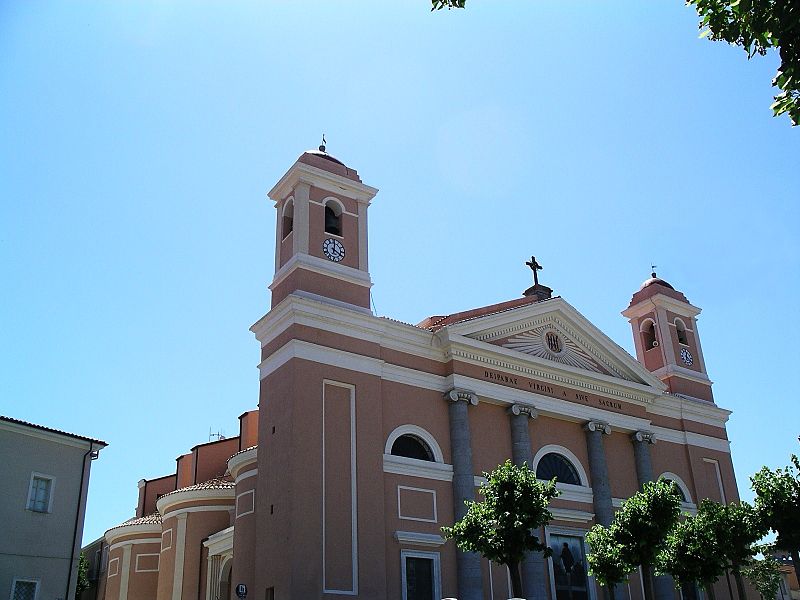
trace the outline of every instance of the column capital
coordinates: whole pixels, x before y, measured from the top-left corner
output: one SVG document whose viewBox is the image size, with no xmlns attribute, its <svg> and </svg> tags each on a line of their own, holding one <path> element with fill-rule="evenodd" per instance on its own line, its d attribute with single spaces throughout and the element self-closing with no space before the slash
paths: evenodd
<svg viewBox="0 0 800 600">
<path fill-rule="evenodd" d="M 467 390 L 454 388 L 444 394 L 444 397 L 447 401 L 455 403 L 462 401 L 466 402 L 471 405 L 476 406 L 478 403 L 478 397 L 474 392 Z"/>
<path fill-rule="evenodd" d="M 656 442 L 656 435 L 654 432 L 646 430 L 640 430 L 631 434 L 631 441 L 633 442 L 655 444 Z"/>
<path fill-rule="evenodd" d="M 611 432 L 611 427 L 607 422 L 600 420 L 591 420 L 584 425 L 584 429 L 591 432 L 598 431 L 609 436 Z"/>
<path fill-rule="evenodd" d="M 523 414 L 528 416 L 529 418 L 534 419 L 538 417 L 538 412 L 534 406 L 521 404 L 512 404 L 507 410 L 508 414 L 515 416 Z"/>
</svg>

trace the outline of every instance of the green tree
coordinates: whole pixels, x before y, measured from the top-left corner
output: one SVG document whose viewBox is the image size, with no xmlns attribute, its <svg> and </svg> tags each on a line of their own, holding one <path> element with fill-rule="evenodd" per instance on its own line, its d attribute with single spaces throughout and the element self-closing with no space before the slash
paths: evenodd
<svg viewBox="0 0 800 600">
<path fill-rule="evenodd" d="M 88 562 L 83 552 L 79 557 L 79 561 L 75 596 L 75 600 L 80 600 L 80 597 L 83 591 L 89 587 L 88 572 Z"/>
<path fill-rule="evenodd" d="M 765 466 L 751 478 L 752 488 L 756 495 L 755 504 L 767 526 L 777 533 L 776 546 L 790 553 L 796 575 L 800 579 L 800 506 L 800 463 L 797 456 L 792 455 L 792 466 L 772 471 Z"/>
<path fill-rule="evenodd" d="M 595 525 L 586 533 L 586 540 L 590 549 L 590 553 L 587 558 L 590 566 L 589 572 L 599 583 L 607 588 L 611 600 L 615 598 L 614 588 L 627 580 L 630 569 L 623 559 L 621 546 L 616 540 L 611 528 L 600 525 Z"/>
<path fill-rule="evenodd" d="M 700 17 L 701 35 L 716 41 L 723 41 L 742 47 L 750 58 L 757 54 L 764 55 L 771 49 L 778 49 L 781 64 L 772 84 L 781 90 L 771 107 L 775 115 L 788 114 L 794 126 L 800 124 L 800 3 L 789 0 L 686 0 L 687 4 L 694 6 Z"/>
<path fill-rule="evenodd" d="M 490 473 L 485 473 L 488 482 L 481 485 L 479 493 L 483 496 L 483 500 L 478 502 L 467 501 L 468 510 L 465 516 L 451 527 L 441 527 L 446 538 L 453 539 L 460 549 L 467 552 L 477 552 L 494 562 L 506 565 L 510 571 L 513 591 L 516 596 L 522 597 L 522 587 L 519 565 L 527 551 L 543 551 L 547 557 L 553 552 L 534 534 L 553 517 L 548 508 L 550 501 L 561 493 L 555 488 L 555 481 L 540 482 L 526 464 L 517 467 L 508 460 Z"/>
<path fill-rule="evenodd" d="M 771 107 L 775 116 L 788 114 L 794 127 L 800 123 L 800 3 L 792 0 L 685 0 L 687 5 L 695 7 L 700 18 L 701 36 L 716 41 L 724 41 L 743 48 L 750 59 L 757 54 L 764 55 L 771 49 L 777 49 L 781 63 L 772 84 L 780 90 Z M 431 0 L 433 10 L 465 8 L 465 0 Z"/>
<path fill-rule="evenodd" d="M 708 593 L 710 600 L 715 600 L 713 585 L 725 572 L 728 564 L 720 535 L 727 523 L 726 506 L 706 499 L 701 502 L 696 517 L 688 516 L 668 534 L 666 546 L 658 558 L 657 571 L 670 574 L 680 586 L 696 584 L 703 588 Z"/>
<path fill-rule="evenodd" d="M 779 592 L 781 576 L 780 567 L 780 563 L 769 553 L 769 549 L 763 549 L 764 558 L 759 560 L 754 560 L 743 569 L 743 573 L 758 591 L 761 596 L 762 600 L 773 600 Z"/>
<path fill-rule="evenodd" d="M 590 552 L 588 559 L 592 572 L 602 577 L 613 594 L 613 586 L 624 580 L 624 575 L 641 566 L 647 600 L 654 599 L 652 575 L 659 554 L 665 546 L 667 537 L 678 521 L 680 510 L 680 497 L 673 481 L 646 482 L 642 490 L 624 502 L 608 528 L 598 525 L 591 529 L 589 538 Z"/>
<path fill-rule="evenodd" d="M 738 502 L 725 506 L 724 515 L 719 525 L 718 535 L 720 546 L 724 552 L 724 556 L 728 563 L 727 567 L 734 575 L 736 581 L 739 598 L 743 600 L 747 597 L 742 578 L 743 571 L 753 560 L 758 551 L 756 544 L 767 532 L 759 513 L 753 506 L 745 502 Z"/>
<path fill-rule="evenodd" d="M 641 565 L 647 600 L 654 600 L 652 574 L 659 554 L 665 546 L 668 534 L 675 526 L 679 520 L 681 499 L 673 482 L 664 480 L 646 483 L 642 490 L 624 502 L 621 508 L 616 514 L 611 526 L 614 537 L 621 547 L 621 558 L 632 570 Z"/>
</svg>

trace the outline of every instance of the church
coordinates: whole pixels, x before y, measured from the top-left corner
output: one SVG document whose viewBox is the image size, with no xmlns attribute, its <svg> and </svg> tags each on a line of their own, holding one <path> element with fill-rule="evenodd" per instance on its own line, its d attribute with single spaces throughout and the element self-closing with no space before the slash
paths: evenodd
<svg viewBox="0 0 800 600">
<path fill-rule="evenodd" d="M 250 328 L 260 345 L 258 408 L 241 414 L 239 436 L 194 446 L 165 477 L 139 481 L 136 515 L 105 532 L 97 598 L 108 600 L 300 600 L 344 598 L 404 600 L 497 600 L 512 597 L 508 569 L 445 542 L 439 530 L 465 514 L 464 500 L 475 499 L 483 475 L 508 459 L 531 466 L 539 479 L 556 478 L 561 495 L 551 502 L 552 520 L 539 534 L 554 551 L 551 559 L 532 553 L 521 566 L 525 598 L 541 600 L 600 600 L 603 592 L 587 573 L 585 533 L 595 523 L 609 524 L 616 509 L 645 482 L 665 478 L 678 484 L 685 512 L 693 512 L 703 497 L 726 503 L 739 499 L 725 426 L 730 412 L 715 404 L 696 322 L 700 310 L 681 292 L 654 274 L 633 294 L 622 314 L 631 323 L 636 359 L 538 280 L 539 263 L 531 257 L 534 285 L 517 298 L 455 314 L 431 316 L 414 325 L 375 315 L 370 308 L 368 209 L 378 190 L 322 147 L 302 154 L 268 193 L 276 208 L 275 270 L 269 311 Z M 656 580 L 656 600 L 696 600 L 697 589 L 676 590 L 668 578 Z M 636 573 L 616 597 L 643 600 L 642 581 Z M 723 579 L 715 588 L 718 600 L 732 598 Z"/>
</svg>

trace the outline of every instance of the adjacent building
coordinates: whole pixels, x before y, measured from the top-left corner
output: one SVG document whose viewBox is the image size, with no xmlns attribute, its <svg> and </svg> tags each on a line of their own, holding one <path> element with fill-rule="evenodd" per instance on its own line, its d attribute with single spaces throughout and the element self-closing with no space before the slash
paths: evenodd
<svg viewBox="0 0 800 600">
<path fill-rule="evenodd" d="M 0 593 L 10 593 L 9 600 L 72 600 L 75 596 L 77 573 L 91 464 L 107 444 L 102 441 L 33 424 L 0 415 L 0 455 L 2 459 L 2 483 L 0 494 Z"/>
<path fill-rule="evenodd" d="M 552 559 L 531 555 L 522 568 L 527 599 L 600 600 L 601 592 L 587 573 L 585 533 L 594 523 L 609 523 L 617 507 L 648 481 L 666 477 L 677 484 L 690 513 L 704 497 L 728 503 L 738 498 L 726 429 L 729 412 L 715 403 L 698 330 L 699 309 L 670 284 L 652 274 L 633 295 L 623 313 L 631 324 L 636 350 L 635 359 L 538 279 L 538 262 L 530 260 L 535 282 L 520 297 L 450 315 L 436 314 L 415 325 L 374 315 L 370 307 L 371 280 L 368 257 L 368 208 L 378 190 L 363 183 L 357 172 L 321 149 L 302 154 L 269 193 L 276 206 L 275 273 L 271 286 L 271 310 L 251 328 L 260 345 L 258 409 L 241 414 L 239 437 L 197 446 L 177 459 L 175 470 L 160 478 L 140 481 L 136 516 L 106 532 L 109 555 L 105 587 L 106 600 L 227 600 L 235 597 L 262 600 L 355 598 L 405 600 L 509 598 L 508 570 L 460 550 L 442 538 L 439 530 L 465 513 L 464 501 L 474 498 L 483 474 L 508 459 L 533 466 L 541 480 L 556 477 L 562 494 L 552 502 L 553 521 L 540 532 L 554 550 Z M 657 581 L 658 600 L 693 599 L 696 589 L 676 591 L 668 579 Z M 641 582 L 636 575 L 620 595 L 641 600 Z M 730 599 L 729 586 L 719 582 L 717 600 Z M 605 290 L 624 299 L 624 291 Z"/>
</svg>

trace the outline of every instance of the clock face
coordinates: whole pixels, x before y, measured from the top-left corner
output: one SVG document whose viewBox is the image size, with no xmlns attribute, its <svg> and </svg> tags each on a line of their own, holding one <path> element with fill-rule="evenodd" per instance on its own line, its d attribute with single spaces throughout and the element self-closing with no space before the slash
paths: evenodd
<svg viewBox="0 0 800 600">
<path fill-rule="evenodd" d="M 328 259 L 335 262 L 340 262 L 345 256 L 345 249 L 342 243 L 337 240 L 329 238 L 324 241 L 322 246 L 323 252 Z"/>
<path fill-rule="evenodd" d="M 682 360 L 686 365 L 691 366 L 693 363 L 693 357 L 691 353 L 688 349 L 684 348 L 680 351 L 680 356 Z"/>
</svg>

